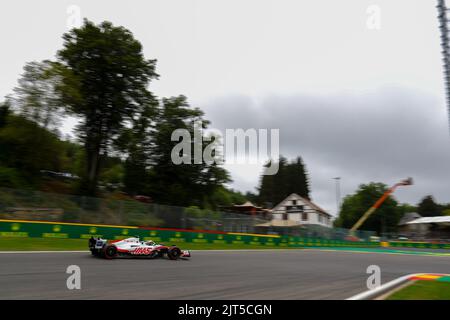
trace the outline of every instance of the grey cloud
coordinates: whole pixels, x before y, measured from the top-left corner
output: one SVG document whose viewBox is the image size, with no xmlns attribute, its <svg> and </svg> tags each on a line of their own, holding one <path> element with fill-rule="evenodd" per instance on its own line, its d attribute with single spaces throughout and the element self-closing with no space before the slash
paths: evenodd
<svg viewBox="0 0 450 320">
<path fill-rule="evenodd" d="M 219 98 L 210 101 L 201 106 L 214 127 L 223 130 L 227 128 L 280 128 L 280 150 L 283 155 L 292 158 L 298 155 L 302 156 L 309 170 L 314 200 L 332 212 L 336 211 L 333 176 L 342 176 L 342 195 L 354 192 L 359 184 L 371 181 L 380 181 L 389 185 L 411 175 L 417 183 L 413 186 L 395 193 L 400 201 L 415 204 L 426 194 L 433 194 L 439 202 L 450 202 L 450 140 L 446 110 L 443 104 L 443 99 L 414 90 L 396 87 L 386 87 L 381 89 L 363 93 L 351 93 L 317 96 L 312 95 L 270 96 L 263 99 L 255 99 L 244 95 Z M 234 175 L 234 187 L 244 191 L 249 189 L 248 180 Z M 257 185 L 258 177 L 250 179 Z"/>
</svg>

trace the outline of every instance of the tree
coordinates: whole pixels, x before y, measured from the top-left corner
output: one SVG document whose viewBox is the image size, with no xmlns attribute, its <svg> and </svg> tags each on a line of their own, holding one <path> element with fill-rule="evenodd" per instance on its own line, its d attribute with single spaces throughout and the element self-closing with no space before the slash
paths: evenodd
<svg viewBox="0 0 450 320">
<path fill-rule="evenodd" d="M 298 157 L 286 166 L 286 175 L 285 179 L 287 180 L 285 193 L 288 194 L 292 193 L 291 190 L 295 190 L 294 192 L 305 198 L 310 199 L 310 194 L 309 183 L 306 170 L 303 162 L 301 158 L 302 157 Z"/>
<path fill-rule="evenodd" d="M 431 216 L 437 216 L 441 215 L 441 209 L 440 205 L 436 203 L 431 195 L 427 195 L 429 196 L 424 197 L 418 205 L 417 213 L 418 213 L 422 216 L 426 217 Z"/>
<path fill-rule="evenodd" d="M 355 194 L 346 196 L 343 201 L 339 215 L 335 222 L 335 227 L 351 228 L 359 219 L 383 194 L 387 190 L 387 186 L 382 183 L 372 183 L 360 185 Z M 377 231 L 378 233 L 395 231 L 398 223 L 402 215 L 402 208 L 399 209 L 397 201 L 390 195 L 383 203 L 364 223 L 360 229 L 365 230 Z"/>
<path fill-rule="evenodd" d="M 22 176 L 22 181 L 26 181 L 28 185 L 34 184 L 38 182 L 40 175 L 40 170 L 47 170 L 58 171 L 61 167 L 61 159 L 63 152 L 63 146 L 56 135 L 43 128 L 36 123 L 21 116 L 11 114 L 6 119 L 5 125 L 0 128 L 0 164 L 3 168 L 4 177 L 7 175 L 13 177 L 9 186 L 12 186 L 12 181 L 19 181 Z M 14 171 L 5 169 L 6 168 L 14 169 Z M 9 180 L 3 177 L 3 181 Z M 16 188 L 20 185 L 14 185 Z"/>
<path fill-rule="evenodd" d="M 258 203 L 262 205 L 270 208 L 276 205 L 277 198 L 278 198 L 276 189 L 275 180 L 275 175 L 267 175 L 263 174 L 260 178 L 260 185 L 258 189 Z M 270 161 L 263 167 L 265 172 L 269 166 L 270 168 Z M 282 164 L 280 162 L 278 172 L 279 174 Z"/>
<path fill-rule="evenodd" d="M 4 127 L 6 124 L 8 115 L 10 114 L 10 103 L 7 99 L 7 101 L 0 103 L 0 128 Z"/>
<path fill-rule="evenodd" d="M 399 212 L 401 212 L 400 216 L 402 217 L 404 214 L 409 213 L 416 212 L 417 214 L 417 207 L 406 203 L 403 203 L 398 205 Z"/>
<path fill-rule="evenodd" d="M 123 177 L 124 191 L 132 195 L 147 194 L 149 179 L 149 174 L 147 169 L 145 165 L 146 159 L 142 155 L 136 154 L 131 154 L 126 160 L 124 166 L 124 173 Z"/>
<path fill-rule="evenodd" d="M 247 191 L 243 197 L 244 197 L 244 201 L 245 199 L 255 204 L 258 203 L 258 195 L 250 191 Z M 242 202 L 234 202 L 237 203 L 244 203 Z"/>
<path fill-rule="evenodd" d="M 74 28 L 63 36 L 64 48 L 58 52 L 58 68 L 62 81 L 58 88 L 62 96 L 62 100 L 68 111 L 81 118 L 82 122 L 77 129 L 80 138 L 83 143 L 86 155 L 86 170 L 80 192 L 90 195 L 95 195 L 102 162 L 110 150 L 114 140 L 125 126 L 155 103 L 155 97 L 146 89 L 151 80 L 158 77 L 155 71 L 156 60 L 148 60 L 144 58 L 141 45 L 126 28 L 113 26 L 109 21 L 96 25 L 86 19 L 80 28 Z"/>
<path fill-rule="evenodd" d="M 277 174 L 273 175 L 269 175 L 263 174 L 260 179 L 260 183 L 258 199 L 258 203 L 270 207 L 276 205 L 289 195 L 295 193 L 307 199 L 310 199 L 309 192 L 310 194 L 308 178 L 305 167 L 301 158 L 299 156 L 293 161 L 289 163 L 285 157 L 281 156 L 278 160 L 278 166 L 279 168 Z M 270 162 L 266 164 L 265 168 L 269 167 Z"/>
<path fill-rule="evenodd" d="M 60 170 L 65 172 L 69 172 L 75 175 L 80 176 L 83 174 L 85 166 L 85 155 L 83 147 L 77 143 L 69 140 L 59 140 L 63 148 L 63 154 L 61 160 L 61 165 Z"/>
<path fill-rule="evenodd" d="M 189 163 L 174 164 L 172 157 L 172 151 L 181 141 L 172 141 L 172 133 L 177 129 L 185 129 L 189 134 L 187 143 L 191 145 L 191 151 L 195 148 L 194 124 L 201 123 L 203 129 L 207 128 L 209 122 L 203 119 L 203 112 L 197 108 L 192 108 L 188 103 L 186 97 L 181 96 L 162 99 L 155 121 L 158 125 L 153 136 L 153 145 L 151 149 L 151 161 L 152 165 L 150 193 L 157 203 L 177 205 L 182 206 L 195 205 L 199 207 L 206 207 L 211 206 L 211 198 L 216 190 L 230 180 L 228 173 L 221 167 L 215 163 L 209 164 L 204 161 L 197 164 L 193 162 Z M 202 139 L 201 148 L 202 153 L 210 142 Z M 193 152 L 187 156 L 192 157 Z"/>
<path fill-rule="evenodd" d="M 124 180 L 124 169 L 122 164 L 120 163 L 119 163 L 104 169 L 101 174 L 100 177 L 102 183 L 108 190 L 113 191 L 120 188 L 123 180 Z"/>
<path fill-rule="evenodd" d="M 153 143 L 154 124 L 152 124 L 152 119 L 156 114 L 156 108 L 149 107 L 135 119 L 133 119 L 131 127 L 123 128 L 115 144 L 122 154 L 126 155 L 126 159 L 124 165 L 124 177 L 123 175 L 124 191 L 133 195 L 149 193 L 151 157 L 152 157 L 151 150 Z"/>
<path fill-rule="evenodd" d="M 24 72 L 18 81 L 18 85 L 14 90 L 15 95 L 12 99 L 15 107 L 21 115 L 28 119 L 37 123 L 44 128 L 49 129 L 53 129 L 57 128 L 60 122 L 61 104 L 61 99 L 57 89 L 60 78 L 52 62 L 47 60 L 42 62 L 35 62 L 27 63 L 24 68 Z"/>
</svg>

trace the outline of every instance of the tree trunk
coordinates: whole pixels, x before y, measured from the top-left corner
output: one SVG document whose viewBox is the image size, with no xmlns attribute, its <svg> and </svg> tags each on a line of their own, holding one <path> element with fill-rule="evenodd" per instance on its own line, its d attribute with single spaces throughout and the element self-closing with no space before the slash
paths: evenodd
<svg viewBox="0 0 450 320">
<path fill-rule="evenodd" d="M 87 159 L 87 169 L 86 174 L 85 181 L 82 185 L 82 193 L 89 196 L 95 196 L 97 193 L 98 176 L 99 176 L 101 161 L 100 148 L 99 143 L 93 142 L 87 142 L 85 147 Z"/>
</svg>

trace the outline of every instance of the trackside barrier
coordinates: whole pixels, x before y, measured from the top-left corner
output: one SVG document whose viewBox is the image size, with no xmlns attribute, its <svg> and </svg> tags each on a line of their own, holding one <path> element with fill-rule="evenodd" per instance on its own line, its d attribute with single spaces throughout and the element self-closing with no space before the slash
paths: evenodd
<svg viewBox="0 0 450 320">
<path fill-rule="evenodd" d="M 24 221 L 20 220 L 0 220 L 0 237 L 35 238 L 76 239 L 87 239 L 92 236 L 97 237 L 102 237 L 108 239 L 121 239 L 132 236 L 137 236 L 144 239 L 151 239 L 157 242 L 192 243 L 242 245 L 269 247 L 277 246 L 278 247 L 380 247 L 380 242 L 355 242 L 314 238 L 307 238 L 288 236 L 253 234 L 197 230 L 171 229 L 128 226 L 81 224 L 72 223 L 52 222 Z M 433 249 L 450 249 L 450 244 L 417 242 L 391 242 L 382 244 L 385 246 L 392 247 L 426 248 Z"/>
<path fill-rule="evenodd" d="M 389 242 L 389 246 L 392 247 L 399 247 L 414 248 L 418 248 L 439 249 L 450 249 L 450 243 L 438 243 L 418 242 L 394 241 L 396 242 Z"/>
<path fill-rule="evenodd" d="M 274 235 L 269 235 L 238 233 L 231 233 L 212 231 L 206 231 L 175 229 L 151 228 L 146 227 L 124 226 L 83 224 L 69 223 L 27 221 L 17 220 L 0 220 L 0 237 L 35 238 L 74 239 L 87 239 L 91 237 L 100 237 L 108 239 L 121 239 L 133 236 L 137 236 L 143 239 L 151 239 L 157 242 L 220 244 L 257 246 L 266 247 L 342 247 L 375 247 L 379 246 L 379 242 L 350 242 L 334 240 L 293 237 Z"/>
</svg>

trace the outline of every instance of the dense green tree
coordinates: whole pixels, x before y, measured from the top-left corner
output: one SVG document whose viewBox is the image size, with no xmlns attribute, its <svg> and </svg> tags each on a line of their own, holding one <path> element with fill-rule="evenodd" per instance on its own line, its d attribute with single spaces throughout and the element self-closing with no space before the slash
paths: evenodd
<svg viewBox="0 0 450 320">
<path fill-rule="evenodd" d="M 351 228 L 360 218 L 383 194 L 387 189 L 386 184 L 370 182 L 372 183 L 360 185 L 355 194 L 349 195 L 344 198 L 339 215 L 334 224 L 336 227 Z M 403 213 L 401 208 L 399 209 L 397 201 L 390 195 L 383 203 L 364 223 L 360 228 L 362 230 L 366 230 L 375 231 L 379 233 L 384 232 L 391 232 L 396 231 L 398 223 Z"/>
<path fill-rule="evenodd" d="M 146 168 L 146 158 L 142 154 L 138 154 L 134 153 L 129 156 L 126 160 L 123 167 L 124 171 L 123 177 L 124 191 L 132 195 L 144 195 L 149 193 L 149 172 Z"/>
<path fill-rule="evenodd" d="M 44 128 L 53 129 L 57 128 L 60 123 L 61 113 L 61 102 L 60 95 L 57 88 L 60 81 L 60 77 L 52 62 L 47 61 L 35 62 L 27 63 L 24 68 L 24 72 L 18 81 L 18 85 L 14 90 L 14 95 L 12 98 L 14 104 L 14 108 L 23 116 L 28 119 L 35 122 Z"/>
<path fill-rule="evenodd" d="M 134 195 L 140 194 L 143 195 L 149 193 L 151 159 L 152 155 L 151 150 L 153 143 L 153 137 L 154 129 L 153 118 L 156 114 L 156 108 L 149 106 L 137 118 L 133 119 L 131 127 L 123 128 L 115 144 L 122 154 L 126 155 L 126 159 L 124 165 L 124 173 L 123 177 L 124 189 L 127 193 Z"/>
<path fill-rule="evenodd" d="M 232 204 L 242 204 L 248 200 L 248 201 L 252 201 L 255 199 L 249 198 L 246 197 L 250 194 L 246 193 L 244 196 L 241 192 L 231 189 L 227 189 L 225 188 L 230 195 L 231 203 Z"/>
<path fill-rule="evenodd" d="M 200 207 L 207 205 L 215 191 L 226 182 L 230 181 L 228 173 L 216 163 L 210 164 L 204 162 L 196 164 L 193 160 L 189 163 L 174 164 L 172 157 L 172 150 L 180 141 L 172 141 L 172 133 L 177 129 L 184 129 L 188 131 L 190 136 L 188 141 L 191 145 L 191 152 L 189 156 L 193 158 L 195 143 L 194 124 L 202 123 L 203 130 L 207 128 L 209 122 L 203 119 L 203 112 L 197 108 L 192 108 L 187 102 L 186 97 L 180 96 L 163 99 L 156 118 L 157 127 L 153 137 L 153 144 L 151 151 L 152 172 L 151 177 L 151 194 L 156 202 L 183 206 L 190 205 L 196 205 Z M 209 143 L 204 139 L 200 147 L 203 152 Z"/>
<path fill-rule="evenodd" d="M 173 130 L 185 128 L 191 133 L 190 145 L 195 148 L 194 123 L 201 122 L 204 130 L 210 123 L 203 119 L 203 111 L 190 107 L 185 97 L 181 96 L 158 100 L 148 89 L 149 82 L 158 77 L 155 71 L 156 60 L 148 60 L 144 58 L 141 45 L 127 29 L 106 22 L 96 25 L 85 19 L 83 26 L 71 30 L 63 36 L 63 47 L 57 54 L 57 61 L 30 62 L 26 65 L 11 100 L 0 105 L 0 184 L 15 186 L 22 185 L 24 175 L 28 180 L 39 179 L 39 170 L 65 171 L 82 177 L 75 185 L 80 193 L 95 196 L 98 185 L 108 190 L 123 186 L 123 190 L 132 195 L 143 194 L 151 196 L 156 202 L 184 206 L 194 205 L 206 209 L 246 201 L 242 194 L 226 188 L 224 184 L 230 181 L 229 173 L 216 163 L 174 164 L 171 159 L 173 147 L 179 142 L 170 140 Z M 76 129 L 78 141 L 65 140 L 58 136 L 57 129 L 61 116 L 73 115 L 81 121 Z M 202 152 L 210 147 L 210 141 L 203 140 L 200 146 Z M 67 191 L 69 184 L 61 181 L 52 186 L 57 188 L 64 183 Z M 46 189 L 53 189 L 50 182 Z"/>
<path fill-rule="evenodd" d="M 100 176 L 100 180 L 107 190 L 113 191 L 122 187 L 122 183 L 124 180 L 124 168 L 123 164 L 119 163 L 108 166 L 106 164 L 105 167 L 102 171 L 101 175 Z"/>
<path fill-rule="evenodd" d="M 277 198 L 277 194 L 274 175 L 267 175 L 263 174 L 260 178 L 260 185 L 258 189 L 258 194 L 257 203 L 270 208 L 276 205 Z M 265 165 L 264 170 L 271 165 L 270 162 Z M 280 173 L 280 166 L 278 171 Z"/>
<path fill-rule="evenodd" d="M 50 170 L 59 171 L 61 167 L 61 160 L 64 148 L 57 135 L 43 128 L 36 123 L 21 116 L 11 114 L 6 119 L 5 125 L 0 128 L 0 160 L 0 166 L 7 168 L 14 169 L 14 171 L 4 169 L 4 173 L 8 172 L 13 176 L 15 176 L 14 181 L 19 181 L 22 176 L 22 181 L 27 181 L 27 184 L 33 184 L 39 182 L 40 170 Z"/>
<path fill-rule="evenodd" d="M 83 147 L 78 143 L 67 140 L 61 140 L 60 142 L 63 148 L 63 154 L 61 160 L 61 164 L 60 169 L 61 171 L 71 173 L 75 175 L 80 176 L 84 173 L 85 163 L 85 153 Z"/>
<path fill-rule="evenodd" d="M 56 130 L 50 131 L 52 124 L 55 119 L 46 121 L 42 120 L 46 117 L 36 116 L 31 116 L 31 113 L 23 109 L 28 107 L 16 105 L 16 109 L 13 113 L 10 100 L 0 104 L 0 148 L 2 151 L 0 155 L 0 166 L 2 167 L 0 181 L 0 186 L 5 186 L 17 188 L 26 188 L 32 186 L 40 189 L 42 180 L 41 170 L 45 170 L 67 172 L 77 175 L 81 172 L 83 153 L 82 148 L 76 143 L 67 140 L 63 140 L 57 134 Z M 39 104 L 35 103 L 35 108 L 39 109 Z M 34 110 L 35 114 L 39 114 L 40 110 Z M 29 106 L 31 111 L 34 108 Z"/>
<path fill-rule="evenodd" d="M 282 156 L 278 160 L 278 172 L 274 175 L 269 175 L 263 174 L 260 179 L 260 183 L 258 199 L 258 203 L 265 206 L 274 206 L 280 202 L 285 198 L 292 193 L 296 193 L 299 195 L 308 199 L 310 198 L 309 194 L 310 192 L 308 178 L 305 167 L 301 158 L 299 157 L 289 163 L 286 158 Z M 264 167 L 267 168 L 270 163 L 269 163 Z"/>
<path fill-rule="evenodd" d="M 95 194 L 102 162 L 110 150 L 114 140 L 125 126 L 155 103 L 155 98 L 147 89 L 149 82 L 157 77 L 155 70 L 155 60 L 148 60 L 144 58 L 141 45 L 133 36 L 131 32 L 122 27 L 116 27 L 107 21 L 96 25 L 86 19 L 80 28 L 75 28 L 63 35 L 64 47 L 58 52 L 59 66 L 59 71 L 62 81 L 58 87 L 62 100 L 68 111 L 81 118 L 81 123 L 77 128 L 80 138 L 84 145 L 86 157 L 86 171 L 83 177 L 82 192 L 91 195 Z"/>
<path fill-rule="evenodd" d="M 302 157 L 298 157 L 286 166 L 285 175 L 284 179 L 287 181 L 286 185 L 284 186 L 285 190 L 284 191 L 286 195 L 292 193 L 291 190 L 296 190 L 295 193 L 299 194 L 299 195 L 308 199 L 310 198 L 310 194 L 309 183 L 307 173 L 303 162 L 301 158 Z"/>
<path fill-rule="evenodd" d="M 5 102 L 0 103 L 0 128 L 4 127 L 6 124 L 8 115 L 10 114 L 10 105 L 9 101 L 5 101 Z"/>
<path fill-rule="evenodd" d="M 258 199 L 258 195 L 252 192 L 248 191 L 247 191 L 244 196 L 245 199 L 255 204 L 257 204 L 259 202 Z"/>
<path fill-rule="evenodd" d="M 441 215 L 441 209 L 440 205 L 436 203 L 431 195 L 427 195 L 429 196 L 424 197 L 418 205 L 417 211 L 420 215 L 425 217 L 430 216 L 437 216 Z"/>
<path fill-rule="evenodd" d="M 401 213 L 400 216 L 402 216 L 407 213 L 416 212 L 417 212 L 417 207 L 406 203 L 405 203 L 397 205 L 400 213 Z"/>
<path fill-rule="evenodd" d="M 27 188 L 30 186 L 29 181 L 28 181 L 22 176 L 18 170 L 14 168 L 4 167 L 0 165 L 0 187 L 15 188 Z"/>
<path fill-rule="evenodd" d="M 211 205 L 213 209 L 217 209 L 220 206 L 230 206 L 236 204 L 241 204 L 245 202 L 246 200 L 250 200 L 240 192 L 232 189 L 228 189 L 224 186 L 220 186 L 216 188 L 216 189 L 210 200 L 211 201 Z"/>
</svg>

